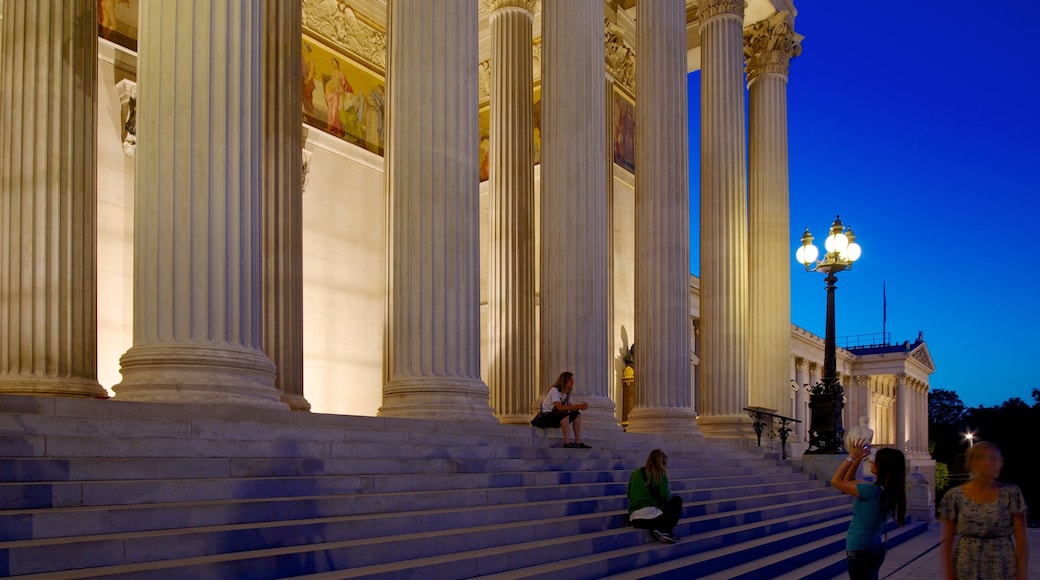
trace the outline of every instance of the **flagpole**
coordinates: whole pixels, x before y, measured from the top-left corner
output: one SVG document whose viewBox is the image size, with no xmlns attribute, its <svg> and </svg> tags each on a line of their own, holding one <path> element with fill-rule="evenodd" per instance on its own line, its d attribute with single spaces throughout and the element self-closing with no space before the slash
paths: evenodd
<svg viewBox="0 0 1040 580">
<path fill-rule="evenodd" d="M 886 329 L 887 321 L 887 302 L 886 283 L 887 282 L 883 281 L 883 326 L 882 337 L 887 346 L 888 342 Z"/>
</svg>

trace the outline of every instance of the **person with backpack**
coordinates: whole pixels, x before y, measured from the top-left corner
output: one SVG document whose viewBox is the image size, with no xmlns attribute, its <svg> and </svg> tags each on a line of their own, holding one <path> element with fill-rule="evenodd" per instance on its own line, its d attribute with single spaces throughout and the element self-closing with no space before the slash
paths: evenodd
<svg viewBox="0 0 1040 580">
<path fill-rule="evenodd" d="M 674 533 L 674 528 L 677 524 L 681 514 L 683 502 L 680 496 L 671 496 L 667 470 L 668 456 L 660 449 L 653 449 L 649 454 L 645 466 L 634 471 L 630 477 L 627 490 L 629 523 L 633 527 L 650 530 L 651 538 L 664 543 L 676 543 L 678 538 Z"/>
</svg>

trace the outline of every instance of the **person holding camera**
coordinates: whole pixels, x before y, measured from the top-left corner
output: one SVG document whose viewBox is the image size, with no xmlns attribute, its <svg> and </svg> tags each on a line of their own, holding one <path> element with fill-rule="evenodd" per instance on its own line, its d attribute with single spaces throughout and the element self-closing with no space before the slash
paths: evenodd
<svg viewBox="0 0 1040 580">
<path fill-rule="evenodd" d="M 874 460 L 870 462 L 870 471 L 875 477 L 875 482 L 857 480 L 856 476 L 861 462 L 870 455 L 870 443 L 864 439 L 856 439 L 853 443 L 849 456 L 839 465 L 831 479 L 831 485 L 844 493 L 854 497 L 852 518 L 846 538 L 847 564 L 850 580 L 877 580 L 885 557 L 885 549 L 882 532 L 890 516 L 901 526 L 905 524 L 906 502 L 905 486 L 906 478 L 905 456 L 899 449 L 883 448 L 878 450 Z"/>
</svg>

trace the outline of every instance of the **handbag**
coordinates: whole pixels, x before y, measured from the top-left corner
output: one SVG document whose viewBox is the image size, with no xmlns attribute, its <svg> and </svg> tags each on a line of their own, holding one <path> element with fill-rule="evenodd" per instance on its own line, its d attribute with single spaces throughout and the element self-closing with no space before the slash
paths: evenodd
<svg viewBox="0 0 1040 580">
<path fill-rule="evenodd" d="M 551 412 L 539 411 L 530 422 L 532 426 L 540 428 L 549 428 L 553 427 L 552 421 L 554 413 Z"/>
</svg>

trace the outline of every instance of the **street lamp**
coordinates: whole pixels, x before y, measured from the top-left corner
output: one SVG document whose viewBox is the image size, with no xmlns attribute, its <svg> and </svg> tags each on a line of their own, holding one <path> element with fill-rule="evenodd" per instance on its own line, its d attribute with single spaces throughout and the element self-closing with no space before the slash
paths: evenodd
<svg viewBox="0 0 1040 580">
<path fill-rule="evenodd" d="M 810 440 L 806 453 L 845 453 L 842 413 L 844 405 L 844 394 L 837 371 L 836 357 L 834 293 L 836 288 L 836 273 L 851 268 L 853 263 L 860 257 L 861 250 L 851 229 L 844 227 L 838 215 L 831 227 L 825 243 L 826 252 L 821 260 L 817 260 L 819 252 L 812 242 L 814 238 L 807 227 L 801 239 L 803 245 L 796 251 L 796 259 L 809 271 L 813 270 L 826 274 L 827 304 L 824 368 L 821 382 L 810 388 L 810 405 L 811 417 L 809 430 Z"/>
<path fill-rule="evenodd" d="M 968 432 L 965 434 L 965 438 L 969 441 L 969 447 L 973 447 L 975 438 L 975 434 L 972 432 Z"/>
</svg>

